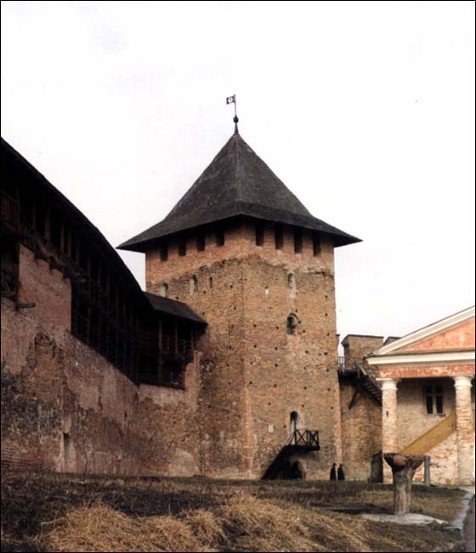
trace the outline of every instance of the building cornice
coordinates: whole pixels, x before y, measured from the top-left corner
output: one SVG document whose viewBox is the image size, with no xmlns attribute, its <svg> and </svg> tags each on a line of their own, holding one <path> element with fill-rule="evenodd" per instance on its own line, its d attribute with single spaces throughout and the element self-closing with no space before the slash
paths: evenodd
<svg viewBox="0 0 476 553">
<path fill-rule="evenodd" d="M 392 365 L 412 365 L 421 364 L 426 365 L 447 364 L 474 364 L 475 360 L 475 350 L 470 351 L 441 352 L 437 353 L 404 353 L 400 354 L 371 356 L 366 358 L 367 362 L 371 365 L 375 366 Z"/>
</svg>

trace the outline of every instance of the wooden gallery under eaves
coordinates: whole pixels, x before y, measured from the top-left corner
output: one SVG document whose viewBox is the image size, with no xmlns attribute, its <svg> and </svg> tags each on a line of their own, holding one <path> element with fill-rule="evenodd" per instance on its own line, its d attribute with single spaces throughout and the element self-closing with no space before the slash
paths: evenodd
<svg viewBox="0 0 476 553">
<path fill-rule="evenodd" d="M 356 357 L 358 337 L 346 337 L 345 361 L 337 358 L 334 249 L 360 240 L 314 217 L 236 132 L 164 220 L 120 245 L 120 249 L 146 253 L 146 292 L 142 291 L 122 260 L 97 229 L 25 159 L 2 139 L 2 346 L 2 466 L 108 474 L 204 476 L 226 478 L 276 478 L 290 476 L 292 466 L 306 478 L 328 478 L 331 463 L 344 463 L 348 479 L 382 479 L 382 392 L 376 376 L 361 357 L 378 347 L 367 340 Z"/>
</svg>

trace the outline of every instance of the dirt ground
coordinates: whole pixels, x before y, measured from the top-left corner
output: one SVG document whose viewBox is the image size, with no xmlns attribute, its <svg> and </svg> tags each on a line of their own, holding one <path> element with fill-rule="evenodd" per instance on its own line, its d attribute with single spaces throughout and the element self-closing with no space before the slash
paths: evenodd
<svg viewBox="0 0 476 553">
<path fill-rule="evenodd" d="M 391 486 L 358 482 L 287 481 L 225 481 L 202 478 L 118 478 L 2 471 L 1 483 L 2 533 L 2 551 L 376 551 L 464 551 L 460 533 L 449 526 L 433 523 L 429 526 L 407 526 L 365 520 L 360 513 L 392 513 L 393 492 Z M 412 496 L 412 511 L 451 522 L 460 511 L 464 494 L 462 490 L 414 485 Z"/>
</svg>

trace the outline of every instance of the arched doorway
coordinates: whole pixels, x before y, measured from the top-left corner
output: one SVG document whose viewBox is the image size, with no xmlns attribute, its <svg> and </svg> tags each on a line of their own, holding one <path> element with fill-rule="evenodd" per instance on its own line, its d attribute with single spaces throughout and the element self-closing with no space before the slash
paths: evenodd
<svg viewBox="0 0 476 553">
<path fill-rule="evenodd" d="M 290 414 L 290 427 L 291 439 L 291 443 L 294 443 L 296 439 L 296 432 L 298 424 L 299 416 L 298 412 L 293 410 Z"/>
</svg>

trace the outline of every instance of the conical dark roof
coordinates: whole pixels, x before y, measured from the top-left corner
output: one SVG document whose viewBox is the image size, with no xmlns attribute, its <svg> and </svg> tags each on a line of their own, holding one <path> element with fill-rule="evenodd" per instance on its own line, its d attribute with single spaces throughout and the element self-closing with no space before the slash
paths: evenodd
<svg viewBox="0 0 476 553">
<path fill-rule="evenodd" d="M 361 241 L 360 240 L 312 216 L 300 201 L 256 154 L 242 138 L 239 134 L 235 133 L 220 151 L 207 168 L 171 211 L 164 220 L 144 231 L 120 245 L 121 250 L 143 251 L 146 245 L 160 238 L 189 229 L 238 216 L 244 216 L 291 225 L 327 233 L 333 236 L 335 247 Z"/>
</svg>

